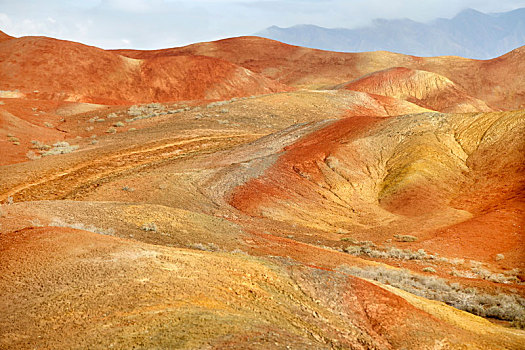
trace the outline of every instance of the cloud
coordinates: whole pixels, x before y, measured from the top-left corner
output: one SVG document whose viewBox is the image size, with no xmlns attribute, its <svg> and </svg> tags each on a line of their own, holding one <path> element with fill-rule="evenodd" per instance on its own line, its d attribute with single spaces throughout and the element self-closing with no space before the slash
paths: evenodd
<svg viewBox="0 0 525 350">
<path fill-rule="evenodd" d="M 99 6 L 106 9 L 119 11 L 126 12 L 134 12 L 139 13 L 150 12 L 154 12 L 163 8 L 167 4 L 162 0 L 103 0 Z"/>
<path fill-rule="evenodd" d="M 0 18 L 1 30 L 15 36 L 32 35 L 46 35 L 107 48 L 131 47 L 149 49 L 183 45 L 199 41 L 205 41 L 234 36 L 249 35 L 272 25 L 286 27 L 301 24 L 313 24 L 326 27 L 339 27 L 352 28 L 369 24 L 373 18 L 408 18 L 419 21 L 428 21 L 438 17 L 452 17 L 462 9 L 470 7 L 486 12 L 501 12 L 520 7 L 524 3 L 520 0 L 422 0 L 230 0 L 51 0 L 46 1 L 24 0 L 3 0 Z"/>
</svg>

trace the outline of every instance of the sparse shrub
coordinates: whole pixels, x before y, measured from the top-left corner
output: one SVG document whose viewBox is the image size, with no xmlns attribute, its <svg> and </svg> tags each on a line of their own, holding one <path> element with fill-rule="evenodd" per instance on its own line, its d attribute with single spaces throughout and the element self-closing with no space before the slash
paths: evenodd
<svg viewBox="0 0 525 350">
<path fill-rule="evenodd" d="M 40 221 L 39 219 L 32 219 L 34 220 L 30 220 L 30 223 L 32 227 L 41 227 L 43 226 Z"/>
<path fill-rule="evenodd" d="M 157 232 L 157 227 L 155 223 L 153 222 L 149 222 L 151 223 L 147 223 L 143 224 L 142 229 L 143 230 L 147 232 Z"/>
<path fill-rule="evenodd" d="M 7 137 L 9 142 L 15 143 L 20 141 L 19 138 L 10 134 Z"/>
<path fill-rule="evenodd" d="M 413 273 L 406 269 L 402 270 L 387 268 L 382 266 L 365 268 L 353 267 L 344 265 L 337 268 L 341 272 L 360 277 L 377 281 L 429 299 L 440 301 L 457 308 L 483 317 L 491 317 L 516 322 L 519 327 L 521 320 L 525 319 L 525 298 L 512 294 L 501 294 L 496 295 L 488 294 L 480 291 L 475 288 L 462 288 L 460 284 L 456 283 L 450 283 L 443 279 L 438 277 L 421 275 Z"/>
<path fill-rule="evenodd" d="M 139 106 L 135 105 L 130 107 L 127 112 L 128 116 L 129 115 L 133 117 L 126 119 L 126 122 L 132 122 L 136 120 L 151 118 L 156 116 L 168 114 L 169 113 L 165 111 L 165 107 L 159 103 L 151 103 L 151 104 Z"/>
<path fill-rule="evenodd" d="M 181 109 L 169 110 L 166 112 L 169 114 L 175 114 L 183 112 L 189 109 L 183 108 L 179 108 Z"/>
<path fill-rule="evenodd" d="M 518 283 L 519 281 L 516 275 L 520 272 L 501 274 L 503 273 L 494 273 L 488 270 L 481 268 L 473 268 L 469 271 L 460 271 L 453 269 L 450 273 L 451 275 L 464 278 L 477 279 L 475 278 L 482 279 L 497 283 L 509 284 L 512 283 Z"/>
<path fill-rule="evenodd" d="M 93 126 L 89 126 L 84 129 L 87 131 L 91 131 L 95 128 Z"/>
<path fill-rule="evenodd" d="M 130 192 L 134 192 L 134 188 L 126 186 L 123 186 L 122 189 L 124 191 Z"/>
<path fill-rule="evenodd" d="M 114 127 L 122 127 L 126 125 L 122 122 L 120 121 L 119 121 L 113 124 Z"/>
<path fill-rule="evenodd" d="M 473 260 L 472 260 L 469 262 L 472 267 L 474 267 L 481 268 L 483 265 L 483 263 L 479 261 Z"/>
<path fill-rule="evenodd" d="M 432 267 L 426 267 L 421 271 L 431 273 L 436 273 L 436 270 Z"/>
<path fill-rule="evenodd" d="M 140 106 L 134 105 L 130 107 L 127 112 L 129 116 L 137 116 L 141 115 L 143 111 Z"/>
<path fill-rule="evenodd" d="M 49 225 L 51 226 L 60 227 L 67 227 L 91 232 L 106 235 L 114 235 L 115 233 L 113 229 L 106 229 L 98 228 L 92 225 L 86 225 L 82 223 L 68 223 L 59 218 L 53 218 L 53 219 Z"/>
<path fill-rule="evenodd" d="M 410 235 L 394 235 L 395 239 L 399 242 L 413 242 L 417 241 L 417 237 Z"/>
<path fill-rule="evenodd" d="M 35 152 L 31 150 L 30 150 L 26 153 L 26 157 L 31 160 L 41 159 L 40 158 L 42 157 Z"/>
<path fill-rule="evenodd" d="M 343 247 L 343 251 L 350 254 L 355 255 L 361 255 L 362 253 L 361 247 L 359 246 L 348 246 L 344 248 Z"/>
<path fill-rule="evenodd" d="M 158 103 L 151 103 L 146 105 L 147 108 L 152 109 L 164 109 L 164 106 L 161 104 L 157 102 Z"/>
<path fill-rule="evenodd" d="M 105 119 L 103 118 L 99 118 L 94 121 L 96 122 L 100 122 L 98 123 L 102 122 L 105 122 Z"/>
<path fill-rule="evenodd" d="M 98 140 L 94 139 L 93 138 L 90 142 L 91 145 L 94 145 L 98 143 Z"/>
<path fill-rule="evenodd" d="M 214 107 L 221 106 L 231 103 L 231 101 L 216 101 L 218 102 L 213 102 L 207 105 L 206 108 L 212 108 Z"/>
<path fill-rule="evenodd" d="M 116 128 L 112 127 L 108 128 L 106 131 L 106 133 L 111 134 L 115 134 L 117 132 Z"/>
<path fill-rule="evenodd" d="M 52 124 L 48 122 L 44 122 L 44 126 L 45 126 L 49 128 L 53 128 L 54 127 L 53 124 Z"/>
<path fill-rule="evenodd" d="M 109 119 L 116 118 L 118 117 L 116 113 L 109 113 L 111 114 L 107 115 L 108 120 Z"/>
<path fill-rule="evenodd" d="M 55 143 L 54 142 L 53 147 L 68 147 L 70 146 L 68 142 L 64 141 L 60 141 Z"/>
<path fill-rule="evenodd" d="M 497 261 L 503 260 L 505 258 L 503 254 L 496 254 L 495 259 Z"/>
<path fill-rule="evenodd" d="M 358 241 L 354 243 L 362 246 L 350 246 L 343 249 L 346 252 L 353 255 L 363 255 L 368 256 L 372 258 L 395 259 L 404 260 L 432 260 L 434 256 L 427 254 L 422 248 L 415 252 L 407 249 L 401 249 L 393 247 L 386 250 L 375 249 L 376 245 L 370 241 Z"/>
<path fill-rule="evenodd" d="M 32 147 L 33 149 L 44 150 L 48 150 L 52 148 L 51 146 L 43 143 L 37 140 L 33 140 L 30 142 L 34 145 Z"/>
<path fill-rule="evenodd" d="M 130 129 L 127 130 L 129 131 L 135 131 L 138 129 L 134 128 L 130 128 Z"/>
<path fill-rule="evenodd" d="M 14 200 L 12 196 L 8 196 L 6 201 L 7 205 L 11 205 L 14 204 Z"/>
<path fill-rule="evenodd" d="M 46 156 L 71 153 L 79 148 L 79 146 L 77 145 L 71 145 L 67 142 L 65 141 L 61 141 L 53 144 L 53 148 L 52 148 L 47 151 L 41 153 L 42 156 Z"/>
<path fill-rule="evenodd" d="M 190 245 L 191 248 L 204 251 L 211 251 L 209 252 L 219 251 L 220 249 L 216 244 L 212 243 L 205 243 L 207 244 L 199 243 L 194 243 Z"/>
</svg>

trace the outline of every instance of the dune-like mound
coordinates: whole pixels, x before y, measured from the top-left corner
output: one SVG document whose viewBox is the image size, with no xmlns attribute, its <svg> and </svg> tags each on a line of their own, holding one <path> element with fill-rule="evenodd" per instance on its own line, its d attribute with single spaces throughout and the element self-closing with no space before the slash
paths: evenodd
<svg viewBox="0 0 525 350">
<path fill-rule="evenodd" d="M 435 73 L 399 67 L 395 67 L 380 72 L 376 72 L 351 82 L 339 85 L 335 88 L 366 92 L 395 98 L 409 101 L 425 108 L 437 111 L 454 113 L 475 112 L 486 112 L 491 110 L 483 101 L 474 98 L 468 95 L 466 91 L 458 86 L 449 79 L 445 77 Z"/>
<path fill-rule="evenodd" d="M 180 55 L 201 55 L 223 59 L 264 75 L 270 78 L 291 86 L 314 88 L 331 86 L 355 80 L 375 72 L 396 67 L 402 67 L 436 73 L 454 82 L 458 88 L 467 91 L 469 95 L 486 103 L 492 109 L 519 109 L 525 105 L 525 88 L 521 82 L 525 79 L 525 51 L 522 47 L 498 58 L 484 61 L 451 56 L 435 57 L 418 57 L 382 51 L 358 53 L 342 53 L 317 50 L 284 44 L 273 40 L 256 37 L 238 37 L 211 42 L 194 44 L 185 47 L 148 51 L 118 50 L 117 52 L 129 57 L 140 58 Z"/>
<path fill-rule="evenodd" d="M 11 91 L 17 90 L 29 97 L 41 99 L 111 104 L 126 104 L 157 101 L 156 102 L 198 99 L 226 99 L 237 96 L 246 96 L 288 90 L 286 86 L 224 60 L 206 57 L 187 56 L 140 60 L 127 58 L 114 53 L 81 44 L 42 37 L 25 37 L 0 42 L 0 89 Z"/>
</svg>

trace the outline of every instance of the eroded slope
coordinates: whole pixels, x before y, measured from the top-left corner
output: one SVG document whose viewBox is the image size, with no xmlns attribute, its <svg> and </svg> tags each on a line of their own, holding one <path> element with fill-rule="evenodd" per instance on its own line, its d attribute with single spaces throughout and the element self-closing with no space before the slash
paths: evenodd
<svg viewBox="0 0 525 350">
<path fill-rule="evenodd" d="M 449 56 L 424 58 L 381 51 L 360 53 L 339 53 L 298 47 L 259 37 L 239 37 L 204 43 L 193 44 L 186 47 L 149 51 L 118 50 L 117 52 L 130 57 L 141 58 L 186 55 L 201 55 L 219 58 L 229 61 L 288 85 L 315 88 L 331 86 L 355 80 L 367 74 L 395 67 L 401 67 L 432 72 L 448 78 L 475 98 L 484 101 L 490 108 L 501 109 L 518 109 L 524 107 L 525 91 L 522 83 L 525 69 L 524 48 L 519 48 L 503 56 L 490 60 L 482 61 Z"/>
<path fill-rule="evenodd" d="M 194 99 L 224 99 L 236 96 L 246 96 L 288 90 L 286 86 L 224 60 L 200 56 L 163 57 L 143 60 L 124 57 L 117 54 L 93 47 L 71 42 L 42 37 L 23 37 L 0 42 L 0 90 L 17 91 L 24 96 L 30 98 L 112 104 L 123 104 L 158 101 L 170 101 Z"/>
<path fill-rule="evenodd" d="M 354 81 L 339 85 L 335 88 L 341 88 L 349 90 L 360 91 L 386 96 L 409 101 L 425 108 L 441 112 L 458 113 L 483 111 L 486 112 L 491 110 L 483 101 L 473 98 L 467 94 L 465 90 L 459 87 L 447 78 L 434 73 L 423 71 L 399 67 L 395 67 L 384 71 L 376 72 Z"/>
<path fill-rule="evenodd" d="M 460 313 L 454 314 L 454 321 L 463 324 L 459 327 L 443 316 L 452 317 L 450 310 L 435 318 L 394 294 L 374 285 L 340 273 L 310 269 L 296 264 L 276 261 L 270 262 L 240 254 L 211 253 L 149 245 L 77 230 L 58 228 L 40 228 L 0 235 L 2 258 L 0 291 L 11 298 L 0 300 L 0 326 L 3 330 L 2 347 L 23 349 L 37 347 L 45 349 L 72 348 L 144 347 L 209 348 L 258 348 L 325 349 L 336 347 L 353 349 L 432 348 L 438 343 L 449 348 L 468 346 L 475 348 L 519 348 L 523 335 L 516 331 L 508 331 Z M 469 331 L 465 325 L 475 325 L 475 331 Z M 417 340 L 411 337 L 418 333 Z"/>
<path fill-rule="evenodd" d="M 287 147 L 276 163 L 261 176 L 251 180 L 233 191 L 230 204 L 251 216 L 270 218 L 330 232 L 341 230 L 350 234 L 357 239 L 371 239 L 380 242 L 391 238 L 395 234 L 414 234 L 421 239 L 430 239 L 434 230 L 472 220 L 495 210 L 509 210 L 514 213 L 509 221 L 502 220 L 499 224 L 510 229 L 498 230 L 499 240 L 513 242 L 506 246 L 523 258 L 523 243 L 519 231 L 523 203 L 519 198 L 523 193 L 523 166 L 524 148 L 522 139 L 524 114 L 520 112 L 447 115 L 443 114 L 423 114 L 386 119 L 367 117 L 354 117 L 335 122 Z M 487 250 L 464 246 L 463 255 L 487 261 L 493 253 Z M 514 263 L 521 264 L 519 258 Z M 468 235 L 462 238 L 469 241 Z"/>
</svg>

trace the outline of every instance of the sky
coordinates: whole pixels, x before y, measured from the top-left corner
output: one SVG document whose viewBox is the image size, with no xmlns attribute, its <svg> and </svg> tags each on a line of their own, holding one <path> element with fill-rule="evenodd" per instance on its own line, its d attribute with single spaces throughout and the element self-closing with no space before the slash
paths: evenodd
<svg viewBox="0 0 525 350">
<path fill-rule="evenodd" d="M 79 42 L 107 49 L 118 48 L 152 49 L 181 46 L 193 43 L 243 35 L 251 35 L 270 26 L 288 27 L 300 24 L 312 24 L 329 28 L 354 28 L 368 25 L 375 18 L 407 18 L 421 22 L 427 22 L 437 18 L 451 18 L 463 9 L 473 8 L 482 12 L 504 12 L 525 6 L 525 0 L 40 0 L 0 0 L 0 29 L 12 36 L 40 35 Z"/>
</svg>

